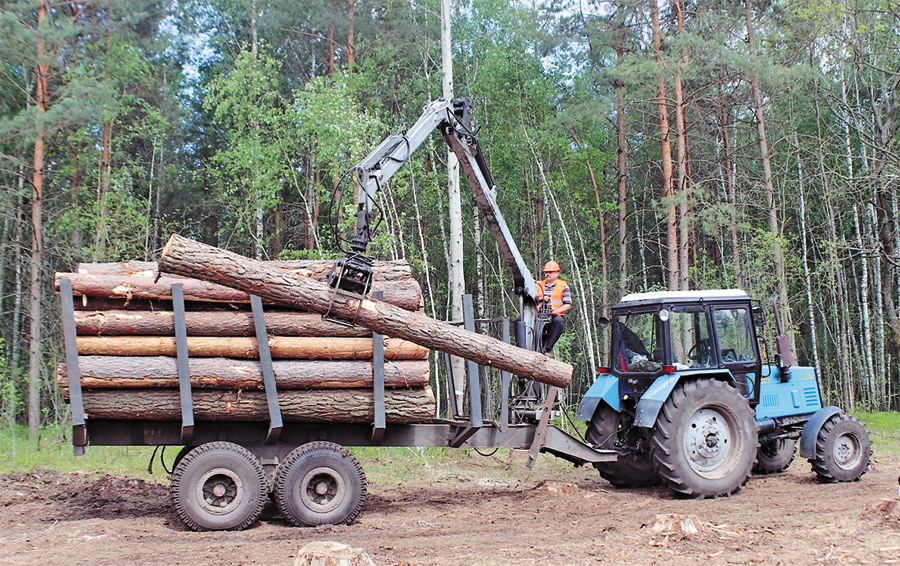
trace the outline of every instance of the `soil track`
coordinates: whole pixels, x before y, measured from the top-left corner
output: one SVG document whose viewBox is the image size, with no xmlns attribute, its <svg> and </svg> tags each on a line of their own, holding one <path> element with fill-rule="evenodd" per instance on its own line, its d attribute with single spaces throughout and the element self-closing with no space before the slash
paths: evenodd
<svg viewBox="0 0 900 566">
<path fill-rule="evenodd" d="M 292 566 L 299 548 L 315 540 L 334 540 L 365 549 L 378 566 L 663 564 L 672 565 L 764 564 L 769 565 L 900 564 L 900 500 L 897 496 L 900 456 L 876 461 L 860 483 L 824 485 L 817 482 L 805 461 L 796 461 L 784 475 L 754 477 L 741 492 L 731 498 L 703 501 L 677 499 L 664 489 L 615 490 L 591 469 L 575 469 L 553 459 L 543 457 L 534 473 L 526 473 L 520 457 L 482 459 L 461 453 L 460 463 L 426 466 L 414 480 L 372 479 L 364 511 L 353 525 L 301 529 L 290 526 L 269 506 L 258 524 L 243 532 L 194 533 L 186 530 L 171 509 L 166 486 L 133 478 L 41 471 L 0 476 L 0 565 L 20 565 L 241 565 Z M 697 533 L 684 532 L 682 524 L 699 528 Z"/>
</svg>

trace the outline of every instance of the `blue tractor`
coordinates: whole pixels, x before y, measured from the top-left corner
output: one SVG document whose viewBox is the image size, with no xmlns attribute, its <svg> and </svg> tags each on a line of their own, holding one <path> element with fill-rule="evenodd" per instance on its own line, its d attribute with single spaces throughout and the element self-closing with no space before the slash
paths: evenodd
<svg viewBox="0 0 900 566">
<path fill-rule="evenodd" d="M 609 366 L 602 369 L 580 404 L 578 417 L 588 422 L 586 440 L 596 448 L 616 450 L 617 461 L 594 463 L 602 477 L 619 487 L 636 487 L 661 483 L 686 497 L 709 498 L 729 495 L 741 489 L 753 472 L 766 474 L 786 471 L 795 456 L 797 440 L 801 457 L 808 459 L 819 479 L 825 482 L 857 481 L 868 469 L 872 451 L 868 432 L 859 420 L 832 406 L 822 407 L 822 396 L 814 367 L 791 366 L 790 351 L 779 322 L 774 363 L 764 363 L 760 332 L 766 320 L 761 306 L 740 289 L 629 294 L 612 308 L 612 333 Z"/>
</svg>

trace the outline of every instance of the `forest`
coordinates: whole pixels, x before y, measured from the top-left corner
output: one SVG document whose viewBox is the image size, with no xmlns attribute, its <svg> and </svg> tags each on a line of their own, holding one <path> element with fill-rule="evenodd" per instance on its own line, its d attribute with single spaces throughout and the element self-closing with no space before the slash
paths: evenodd
<svg viewBox="0 0 900 566">
<path fill-rule="evenodd" d="M 479 141 L 497 184 L 499 204 L 534 274 L 549 259 L 559 261 L 576 301 L 554 355 L 576 366 L 575 378 L 562 401 L 574 406 L 607 356 L 601 317 L 627 292 L 741 287 L 770 311 L 776 298 L 799 362 L 817 367 L 825 400 L 851 411 L 900 411 L 900 3 L 896 0 L 532 0 L 453 0 L 450 21 L 454 96 L 470 100 Z M 442 96 L 441 7 L 439 0 L 99 0 L 93 1 L 1 0 L 0 19 L 0 415 L 8 425 L 27 424 L 33 434 L 42 424 L 66 422 L 68 408 L 54 385 L 56 366 L 63 354 L 59 301 L 52 288 L 55 271 L 72 271 L 78 263 L 156 259 L 169 234 L 176 233 L 259 259 L 337 258 L 341 254 L 334 237 L 352 224 L 352 202 L 334 198 L 342 174 L 387 136 L 410 127 L 427 103 Z M 379 230 L 369 250 L 377 259 L 407 259 L 422 287 L 430 317 L 451 320 L 451 228 L 446 148 L 436 134 L 379 193 Z M 461 229 L 464 289 L 473 295 L 478 317 L 514 317 L 520 308 L 495 242 L 464 187 Z"/>
</svg>

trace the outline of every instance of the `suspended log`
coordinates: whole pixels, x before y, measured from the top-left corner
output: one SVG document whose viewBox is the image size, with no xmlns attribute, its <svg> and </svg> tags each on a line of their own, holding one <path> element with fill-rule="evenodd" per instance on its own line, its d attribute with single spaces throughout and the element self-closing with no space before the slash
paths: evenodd
<svg viewBox="0 0 900 566">
<path fill-rule="evenodd" d="M 107 311 L 77 311 L 74 316 L 78 335 L 103 336 L 174 336 L 174 314 L 170 311 L 140 311 L 111 310 Z M 293 311 L 271 311 L 264 314 L 266 329 L 271 335 L 284 336 L 355 337 L 371 336 L 371 331 L 362 327 L 351 327 L 323 320 L 320 314 Z M 251 311 L 187 311 L 184 316 L 188 336 L 255 336 L 253 317 Z"/>
<path fill-rule="evenodd" d="M 158 280 L 142 276 L 108 275 L 86 275 L 75 273 L 56 273 L 55 291 L 59 292 L 59 279 L 68 278 L 72 282 L 73 294 L 111 299 L 153 299 L 172 300 L 171 285 L 175 283 L 182 283 L 185 301 L 240 303 L 249 303 L 249 295 L 242 291 L 189 277 L 178 278 L 162 277 Z M 405 280 L 372 282 L 373 291 L 383 291 L 385 302 L 408 310 L 418 310 L 424 307 L 424 302 L 419 285 L 414 279 Z M 291 271 L 283 271 L 292 274 L 295 279 L 307 281 L 317 281 L 310 278 L 306 278 Z"/>
<path fill-rule="evenodd" d="M 140 358 L 116 356 L 79 356 L 79 365 L 82 388 L 178 388 L 178 377 L 175 358 L 161 356 Z M 372 361 L 310 361 L 276 360 L 273 364 L 277 389 L 281 390 L 373 387 Z M 221 358 L 193 358 L 188 361 L 192 387 L 218 389 L 264 389 L 260 363 L 256 361 Z M 389 361 L 385 365 L 385 387 L 390 388 L 420 388 L 428 385 L 429 373 L 428 361 Z M 67 364 L 59 364 L 57 372 L 58 385 L 64 388 L 68 386 Z"/>
<path fill-rule="evenodd" d="M 343 320 L 352 321 L 385 335 L 406 339 L 428 348 L 443 351 L 486 365 L 509 371 L 519 376 L 561 387 L 568 386 L 574 369 L 569 364 L 430 318 L 422 313 L 407 311 L 385 302 L 368 299 L 360 300 L 341 293 L 335 294 L 328 285 L 310 278 L 301 277 L 292 272 L 173 234 L 165 247 L 159 262 L 161 271 L 206 280 L 254 294 L 270 301 L 287 305 L 301 310 L 322 313 L 330 311 L 331 316 Z"/>
<path fill-rule="evenodd" d="M 332 390 L 285 391 L 279 392 L 279 403 L 283 419 L 288 421 L 343 423 L 370 423 L 374 417 L 374 396 L 372 391 L 363 389 L 330 389 Z M 97 389 L 88 391 L 83 395 L 84 408 L 87 416 L 94 419 L 181 420 L 181 405 L 179 391 L 170 389 Z M 199 421 L 260 421 L 270 418 L 265 392 L 251 391 L 194 390 L 192 396 L 195 419 Z M 400 423 L 426 422 L 432 420 L 435 409 L 435 402 L 431 388 L 417 389 L 395 389 L 385 391 L 385 413 L 387 422 Z"/>
<path fill-rule="evenodd" d="M 75 272 L 84 275 L 119 275 L 155 278 L 158 274 L 158 266 L 157 262 L 135 261 L 108 263 L 79 263 Z M 272 265 L 294 271 L 301 275 L 318 279 L 323 281 L 334 264 L 333 260 L 279 260 L 264 262 Z M 397 281 L 413 278 L 408 260 L 376 261 L 373 267 L 373 281 Z"/>
<path fill-rule="evenodd" d="M 272 357 L 279 358 L 335 360 L 371 360 L 373 356 L 373 340 L 369 338 L 338 338 L 292 337 L 270 336 L 268 342 Z M 78 353 L 84 355 L 129 356 L 173 356 L 177 355 L 175 338 L 168 336 L 120 336 L 112 337 L 78 336 L 77 341 Z M 221 337 L 187 336 L 188 353 L 189 357 L 210 357 L 259 358 L 259 349 L 256 337 Z M 384 359 L 389 360 L 427 360 L 428 350 L 414 343 L 400 339 L 384 338 Z"/>
</svg>

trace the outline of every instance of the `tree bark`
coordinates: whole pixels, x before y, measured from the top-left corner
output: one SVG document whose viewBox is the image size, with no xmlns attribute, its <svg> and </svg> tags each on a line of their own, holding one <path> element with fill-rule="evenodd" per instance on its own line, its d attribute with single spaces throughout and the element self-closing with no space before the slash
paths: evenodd
<svg viewBox="0 0 900 566">
<path fill-rule="evenodd" d="M 157 311 L 98 310 L 94 311 L 75 311 L 75 319 L 77 334 L 87 336 L 174 336 L 174 314 L 171 310 Z M 276 336 L 357 337 L 371 336 L 371 331 L 362 327 L 351 327 L 323 320 L 320 314 L 291 311 L 269 311 L 264 313 L 264 320 L 268 334 Z M 256 336 L 253 316 L 250 311 L 186 311 L 185 316 L 186 328 L 188 336 Z"/>
<path fill-rule="evenodd" d="M 160 269 L 166 272 L 199 277 L 251 293 L 272 301 L 306 311 L 325 313 L 330 311 L 330 316 L 364 326 L 382 334 L 408 340 L 425 347 L 442 351 L 544 383 L 565 388 L 571 380 L 573 369 L 570 365 L 534 352 L 513 346 L 496 339 L 469 332 L 463 329 L 428 317 L 422 313 L 407 311 L 385 302 L 368 299 L 361 300 L 336 292 L 326 284 L 223 250 L 173 234 L 164 249 L 160 261 Z"/>
<path fill-rule="evenodd" d="M 132 300 L 141 299 L 171 300 L 171 287 L 173 283 L 182 283 L 185 301 L 249 303 L 249 295 L 242 291 L 190 278 L 179 278 L 161 277 L 157 280 L 143 276 L 85 275 L 74 273 L 57 273 L 55 288 L 59 292 L 59 279 L 67 278 L 71 279 L 74 294 L 91 297 Z M 385 302 L 408 310 L 419 310 L 425 306 L 418 283 L 414 279 L 388 282 L 373 282 L 372 291 L 383 290 Z M 298 277 L 304 277 L 292 270 L 286 270 Z M 259 262 L 265 265 L 271 265 L 265 262 Z"/>
<path fill-rule="evenodd" d="M 175 358 L 162 356 L 137 358 L 125 356 L 80 356 L 79 361 L 82 388 L 178 388 L 179 383 Z M 273 366 L 278 390 L 360 388 L 373 387 L 373 369 L 371 361 L 315 361 L 275 360 Z M 261 368 L 259 361 L 221 358 L 196 358 L 188 360 L 192 387 L 212 389 L 264 390 Z M 421 388 L 428 385 L 429 369 L 428 361 L 394 361 L 385 365 L 385 387 L 390 388 Z M 59 364 L 57 374 L 58 385 L 64 388 L 68 386 L 68 372 L 66 364 Z"/>
<path fill-rule="evenodd" d="M 279 403 L 284 421 L 344 423 L 371 423 L 374 417 L 374 393 L 364 389 L 329 389 L 331 390 L 285 391 L 279 392 Z M 181 420 L 180 394 L 177 390 L 167 389 L 105 389 L 91 390 L 83 398 L 85 413 L 91 419 L 164 420 Z M 194 415 L 198 421 L 257 421 L 267 419 L 269 415 L 266 394 L 258 391 L 197 390 L 192 392 Z M 410 390 L 386 390 L 385 395 L 386 422 L 395 423 L 426 422 L 432 420 L 434 411 L 434 398 L 430 388 Z"/>
<path fill-rule="evenodd" d="M 371 360 L 373 356 L 373 340 L 369 338 L 346 338 L 288 337 L 270 336 L 268 342 L 272 357 L 282 359 Z M 79 355 L 150 356 L 176 356 L 176 338 L 169 336 L 129 336 L 109 337 L 81 336 L 76 339 Z M 187 341 L 189 357 L 212 357 L 219 356 L 239 358 L 260 358 L 256 337 L 222 337 L 188 336 Z M 400 339 L 384 338 L 384 359 L 389 360 L 427 360 L 428 350 L 414 343 Z"/>
<path fill-rule="evenodd" d="M 667 259 L 668 285 L 669 290 L 678 290 L 679 281 L 678 232 L 674 189 L 673 166 L 670 139 L 670 130 L 665 80 L 666 73 L 662 53 L 662 41 L 657 2 L 653 0 L 649 3 L 650 8 L 652 27 L 652 36 L 654 56 L 658 69 L 657 102 L 660 129 L 662 180 L 667 212 L 666 229 Z"/>
<path fill-rule="evenodd" d="M 47 91 L 50 66 L 45 39 L 39 37 L 36 51 L 35 108 L 38 115 L 33 157 L 32 196 L 31 214 L 32 218 L 32 241 L 30 293 L 30 337 L 28 393 L 28 408 L 27 412 L 29 436 L 35 438 L 40 426 L 40 406 L 41 330 L 42 309 L 41 305 L 42 231 L 42 206 L 44 167 L 44 150 L 45 142 L 42 121 L 47 109 Z M 49 7 L 46 0 L 42 0 L 38 7 L 37 26 L 39 30 L 46 27 L 49 14 Z"/>
<path fill-rule="evenodd" d="M 159 271 L 158 263 L 150 261 L 136 261 L 97 263 L 78 263 L 76 273 L 84 275 L 121 275 L 139 277 L 155 278 Z M 331 260 L 271 260 L 264 263 L 295 271 L 300 275 L 324 281 L 335 261 Z M 373 281 L 390 281 L 413 280 L 411 269 L 407 260 L 394 260 L 390 261 L 376 261 L 373 266 Z M 177 276 L 169 275 L 169 277 L 177 278 Z"/>
</svg>

